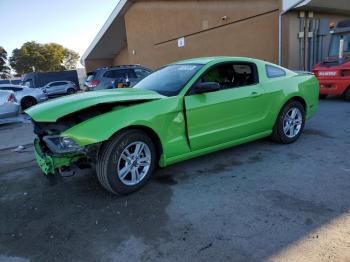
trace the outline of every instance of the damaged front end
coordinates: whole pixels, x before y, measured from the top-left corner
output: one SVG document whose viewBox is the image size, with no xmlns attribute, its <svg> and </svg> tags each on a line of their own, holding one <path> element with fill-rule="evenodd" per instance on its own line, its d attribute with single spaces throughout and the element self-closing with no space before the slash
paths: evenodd
<svg viewBox="0 0 350 262">
<path fill-rule="evenodd" d="M 36 159 L 41 169 L 46 175 L 59 173 L 64 174 L 74 166 L 81 168 L 91 167 L 96 162 L 97 153 L 103 139 L 98 140 L 90 143 L 82 142 L 75 137 L 71 137 L 64 134 L 71 129 L 86 121 L 92 120 L 112 111 L 116 111 L 135 105 L 162 98 L 162 96 L 153 91 L 137 89 L 129 89 L 127 90 L 108 90 L 84 93 L 74 95 L 56 99 L 33 107 L 25 111 L 31 118 L 33 122 L 36 138 L 34 142 Z M 85 130 L 89 132 L 94 131 Z"/>
<path fill-rule="evenodd" d="M 100 144 L 96 144 L 87 146 L 81 146 L 70 138 L 58 134 L 67 129 L 69 125 L 57 123 L 42 123 L 34 122 L 34 132 L 36 135 L 34 142 L 35 155 L 37 163 L 45 175 L 52 175 L 59 174 L 63 176 L 69 176 L 73 171 L 74 167 L 83 168 L 89 168 L 95 161 L 97 152 Z"/>
</svg>

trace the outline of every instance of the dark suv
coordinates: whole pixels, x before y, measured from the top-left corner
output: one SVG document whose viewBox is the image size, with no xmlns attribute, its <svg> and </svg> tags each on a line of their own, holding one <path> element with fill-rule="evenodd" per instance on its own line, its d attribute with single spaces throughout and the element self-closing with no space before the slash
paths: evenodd
<svg viewBox="0 0 350 262">
<path fill-rule="evenodd" d="M 115 84 L 117 87 L 120 83 L 125 86 L 132 87 L 141 80 L 147 76 L 152 73 L 152 70 L 146 68 L 139 65 L 120 65 L 122 66 L 117 66 L 98 68 L 93 72 L 88 73 L 88 75 L 84 85 L 86 90 L 88 91 L 106 89 L 112 88 Z"/>
</svg>

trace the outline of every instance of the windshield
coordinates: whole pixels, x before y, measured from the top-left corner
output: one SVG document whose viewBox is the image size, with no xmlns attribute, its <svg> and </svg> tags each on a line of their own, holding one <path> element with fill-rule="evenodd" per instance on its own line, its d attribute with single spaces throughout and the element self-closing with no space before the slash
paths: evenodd
<svg viewBox="0 0 350 262">
<path fill-rule="evenodd" d="M 184 64 L 180 65 L 176 63 L 175 65 L 171 65 L 164 67 L 153 73 L 148 76 L 135 85 L 134 88 L 141 88 L 151 90 L 163 95 L 168 96 L 174 96 L 178 94 L 186 84 L 203 65 L 195 64 Z"/>
<path fill-rule="evenodd" d="M 350 33 L 346 33 L 348 34 L 336 34 L 332 35 L 332 38 L 330 48 L 329 56 L 338 56 L 339 54 L 340 41 L 343 37 L 344 41 L 344 53 L 350 53 Z"/>
</svg>

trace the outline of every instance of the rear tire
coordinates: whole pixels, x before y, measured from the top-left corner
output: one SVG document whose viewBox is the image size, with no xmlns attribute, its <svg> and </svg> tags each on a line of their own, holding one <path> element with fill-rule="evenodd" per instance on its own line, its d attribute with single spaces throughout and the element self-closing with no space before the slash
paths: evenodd
<svg viewBox="0 0 350 262">
<path fill-rule="evenodd" d="M 344 95 L 345 100 L 349 102 L 350 102 L 350 86 L 346 91 Z"/>
<path fill-rule="evenodd" d="M 320 94 L 319 97 L 320 100 L 326 99 L 328 95 L 324 94 Z"/>
<path fill-rule="evenodd" d="M 74 88 L 69 88 L 67 91 L 67 95 L 70 95 L 75 93 L 76 92 Z"/>
<path fill-rule="evenodd" d="M 30 108 L 32 106 L 36 105 L 37 103 L 36 99 L 33 97 L 24 97 L 21 102 L 22 111 L 23 110 Z"/>
<path fill-rule="evenodd" d="M 288 144 L 294 142 L 299 138 L 303 131 L 305 123 L 305 110 L 302 104 L 296 100 L 292 100 L 285 104 L 285 105 L 280 112 L 276 121 L 271 138 L 273 141 L 284 144 Z"/>
<path fill-rule="evenodd" d="M 107 143 L 102 146 L 98 154 L 96 169 L 97 176 L 99 181 L 104 188 L 110 192 L 117 195 L 123 195 L 132 193 L 138 190 L 145 185 L 151 176 L 156 165 L 157 158 L 155 145 L 154 144 L 150 137 L 140 130 L 131 129 L 129 130 L 125 130 L 111 138 Z"/>
</svg>

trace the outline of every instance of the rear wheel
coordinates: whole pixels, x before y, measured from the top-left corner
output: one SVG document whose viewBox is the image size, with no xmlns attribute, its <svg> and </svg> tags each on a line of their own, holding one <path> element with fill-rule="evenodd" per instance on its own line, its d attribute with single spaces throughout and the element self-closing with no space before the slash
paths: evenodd
<svg viewBox="0 0 350 262">
<path fill-rule="evenodd" d="M 319 99 L 326 99 L 328 95 L 324 94 L 320 94 L 319 97 Z"/>
<path fill-rule="evenodd" d="M 113 137 L 104 145 L 102 147 L 98 155 L 96 170 L 98 179 L 102 186 L 107 190 L 114 194 L 121 195 L 128 194 L 137 191 L 147 182 L 154 170 L 156 163 L 157 156 L 155 147 L 151 139 L 144 133 L 138 130 L 126 130 Z"/>
<path fill-rule="evenodd" d="M 292 100 L 286 104 L 280 112 L 273 130 L 271 137 L 274 141 L 285 144 L 291 143 L 297 140 L 300 136 L 303 131 L 305 123 L 305 110 L 302 104 L 298 101 Z"/>
<path fill-rule="evenodd" d="M 67 90 L 67 94 L 70 95 L 75 93 L 75 89 L 74 88 L 70 88 Z"/>
<path fill-rule="evenodd" d="M 36 103 L 37 105 L 37 102 L 35 98 L 33 97 L 24 97 L 21 102 L 21 106 L 23 110 L 30 108 L 30 107 L 35 105 Z"/>
</svg>

